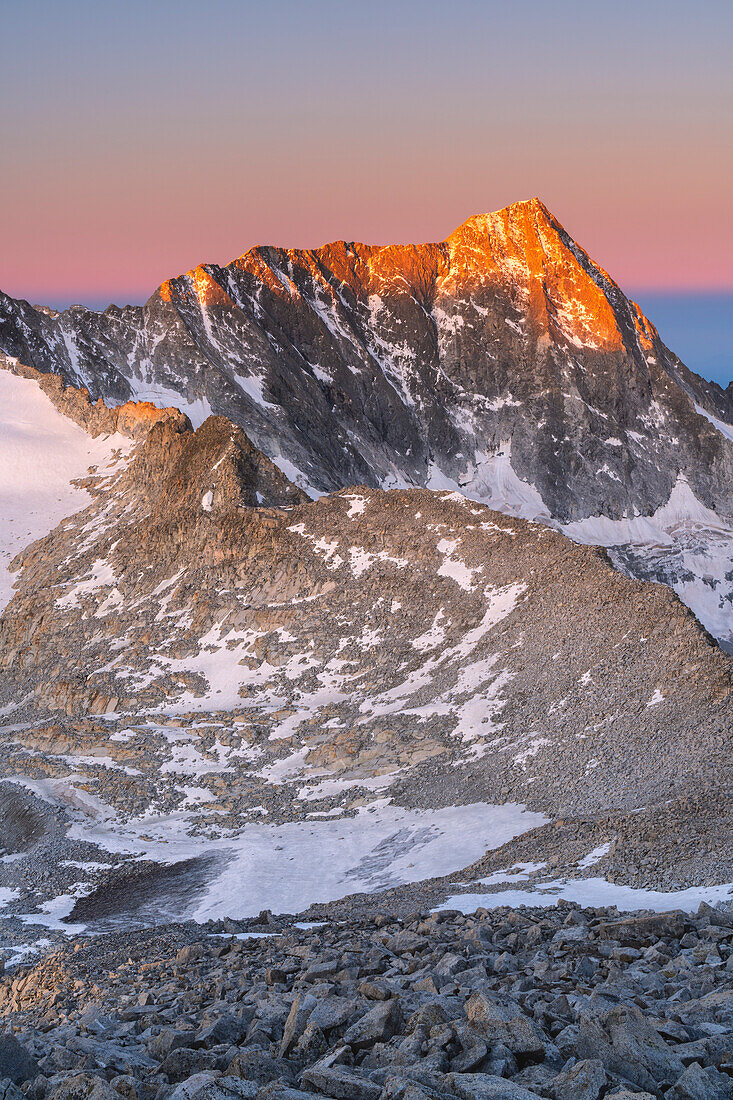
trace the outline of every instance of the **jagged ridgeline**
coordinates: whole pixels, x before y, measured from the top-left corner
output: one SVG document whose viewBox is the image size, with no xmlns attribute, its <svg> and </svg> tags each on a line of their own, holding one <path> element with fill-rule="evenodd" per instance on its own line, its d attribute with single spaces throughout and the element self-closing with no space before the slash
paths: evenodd
<svg viewBox="0 0 733 1100">
<path fill-rule="evenodd" d="M 312 251 L 256 247 L 225 267 L 206 265 L 164 283 L 142 307 L 111 307 L 99 314 L 76 306 L 60 314 L 0 296 L 0 348 L 24 365 L 56 374 L 110 405 L 136 398 L 179 407 L 198 425 L 211 412 L 229 417 L 294 481 L 311 494 L 352 486 L 455 488 L 477 500 L 529 518 L 551 521 L 579 540 L 615 547 L 615 563 L 635 575 L 668 582 L 720 639 L 731 645 L 733 470 L 733 394 L 695 376 L 664 346 L 653 325 L 573 240 L 538 199 L 470 219 L 440 244 L 376 247 L 341 241 Z"/>
</svg>

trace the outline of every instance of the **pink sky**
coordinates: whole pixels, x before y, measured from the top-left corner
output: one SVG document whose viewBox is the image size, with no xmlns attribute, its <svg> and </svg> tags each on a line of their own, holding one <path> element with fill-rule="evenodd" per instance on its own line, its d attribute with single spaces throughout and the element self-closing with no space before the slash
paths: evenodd
<svg viewBox="0 0 733 1100">
<path fill-rule="evenodd" d="M 732 80 L 726 52 L 733 21 L 729 6 L 711 2 L 707 20 L 680 3 L 616 4 L 611 12 L 563 0 L 552 6 L 523 0 L 511 7 L 461 0 L 452 5 L 376 2 L 365 8 L 316 0 L 307 6 L 280 0 L 271 6 L 215 0 L 208 6 L 163 2 L 152 12 L 136 0 L 123 6 L 10 2 L 0 62 L 4 106 L 0 126 L 4 162 L 0 222 L 0 289 L 38 302 L 144 300 L 162 280 L 203 262 L 225 263 L 258 242 L 310 248 L 340 237 L 374 243 L 441 240 L 468 216 L 538 194 L 572 234 L 624 287 L 733 289 L 733 143 L 729 141 Z"/>
</svg>

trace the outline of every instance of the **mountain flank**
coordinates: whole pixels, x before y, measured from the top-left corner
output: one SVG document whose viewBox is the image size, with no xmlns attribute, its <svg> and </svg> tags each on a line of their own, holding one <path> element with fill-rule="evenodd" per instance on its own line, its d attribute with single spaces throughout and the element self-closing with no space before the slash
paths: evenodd
<svg viewBox="0 0 733 1100">
<path fill-rule="evenodd" d="M 637 887 L 651 883 L 667 889 L 730 881 L 729 825 L 725 809 L 730 785 L 731 661 L 669 588 L 628 578 L 613 568 L 603 550 L 578 545 L 546 526 L 499 513 L 453 492 L 355 487 L 311 501 L 227 419 L 211 416 L 195 432 L 184 418 L 164 417 L 135 445 L 126 462 L 95 486 L 90 504 L 18 555 L 16 591 L 0 619 L 1 708 L 9 733 L 2 747 L 2 773 L 61 816 L 28 857 L 2 869 L 16 912 L 38 905 L 36 869 L 57 854 L 47 889 L 73 899 L 78 889 L 109 891 L 136 859 L 155 876 L 185 853 L 184 891 L 171 894 L 171 914 L 245 915 L 251 902 L 235 871 L 264 826 L 334 850 L 332 896 L 443 875 L 534 828 L 538 867 L 557 857 L 557 834 L 543 824 L 565 818 L 602 853 L 592 870 Z M 340 868 L 343 830 L 368 842 L 372 821 L 384 855 Z M 670 826 L 653 846 L 645 824 L 673 804 Z M 424 854 L 408 871 L 399 847 Z M 323 900 L 305 878 L 302 904 Z M 560 864 L 576 876 L 586 866 L 564 856 Z M 433 848 L 441 836 L 454 838 L 446 851 Z"/>
<path fill-rule="evenodd" d="M 112 406 L 134 400 L 179 407 L 197 426 L 211 413 L 228 417 L 293 481 L 312 496 L 359 484 L 371 487 L 452 489 L 508 513 L 549 523 L 582 542 L 606 545 L 619 569 L 669 584 L 725 646 L 733 646 L 733 393 L 693 375 L 663 343 L 651 322 L 536 198 L 491 214 L 473 216 L 440 244 L 379 247 L 339 241 L 311 251 L 256 247 L 224 267 L 206 264 L 164 283 L 142 307 L 110 307 L 101 314 L 78 307 L 56 314 L 0 295 L 0 351 L 29 368 L 59 377 Z"/>
</svg>

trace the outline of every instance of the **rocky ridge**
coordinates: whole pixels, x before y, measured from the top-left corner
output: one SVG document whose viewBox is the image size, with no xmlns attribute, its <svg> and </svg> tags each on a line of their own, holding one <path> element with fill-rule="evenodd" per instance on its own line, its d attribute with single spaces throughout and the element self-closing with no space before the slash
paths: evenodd
<svg viewBox="0 0 733 1100">
<path fill-rule="evenodd" d="M 191 423 L 187 417 L 173 406 L 162 408 L 150 402 L 130 401 L 120 405 L 107 406 L 100 397 L 93 401 L 88 390 L 68 382 L 63 374 L 44 372 L 4 356 L 1 364 L 2 368 L 17 376 L 34 381 L 59 412 L 79 426 L 93 438 L 119 433 L 137 440 L 145 438 L 155 423 L 172 422 L 180 430 Z"/>
<path fill-rule="evenodd" d="M 0 296 L 0 350 L 41 372 L 57 375 L 111 405 L 135 398 L 179 406 L 198 424 L 212 411 L 242 426 L 253 443 L 312 495 L 353 485 L 452 488 L 505 511 L 560 526 L 580 541 L 617 547 L 613 561 L 629 573 L 669 583 L 725 645 L 733 645 L 730 622 L 733 591 L 733 394 L 692 374 L 662 342 L 653 325 L 601 267 L 594 263 L 538 198 L 468 220 L 439 244 L 377 247 L 339 241 L 314 250 L 254 248 L 225 267 L 207 264 L 163 284 L 143 307 L 110 307 L 100 314 L 75 306 L 60 315 Z"/>
<path fill-rule="evenodd" d="M 610 566 L 603 552 L 577 545 L 548 528 L 502 515 L 451 492 L 354 488 L 310 502 L 231 422 L 212 416 L 195 433 L 185 418 L 163 417 L 138 444 L 126 466 L 95 489 L 93 503 L 20 554 L 17 591 L 0 620 L 0 662 L 5 733 L 1 749 L 3 774 L 15 780 L 5 819 L 38 818 L 38 829 L 0 873 L 13 896 L 6 911 L 41 916 L 37 905 L 65 896 L 69 920 L 105 919 L 120 906 L 133 922 L 151 907 L 181 916 L 208 905 L 246 908 L 247 891 L 211 901 L 212 885 L 233 875 L 258 824 L 283 828 L 290 842 L 306 821 L 315 844 L 332 845 L 336 863 L 343 830 L 365 847 L 334 875 L 330 896 L 385 888 L 458 870 L 508 841 L 533 850 L 543 869 L 557 847 L 545 818 L 570 818 L 579 831 L 578 854 L 560 865 L 563 873 L 578 875 L 588 851 L 608 847 L 586 870 L 637 886 L 675 887 L 731 882 L 730 829 L 725 810 L 730 785 L 731 663 L 669 589 L 628 579 Z M 651 844 L 645 832 L 670 803 L 680 809 L 672 831 Z M 448 861 L 433 845 L 457 832 L 464 835 Z M 500 867 L 511 867 L 518 857 L 500 848 Z M 115 840 L 98 840 L 100 821 Z M 511 839 L 533 828 L 532 841 Z M 320 897 L 298 893 L 302 906 Z M 676 836 L 688 846 L 682 862 Z"/>
</svg>

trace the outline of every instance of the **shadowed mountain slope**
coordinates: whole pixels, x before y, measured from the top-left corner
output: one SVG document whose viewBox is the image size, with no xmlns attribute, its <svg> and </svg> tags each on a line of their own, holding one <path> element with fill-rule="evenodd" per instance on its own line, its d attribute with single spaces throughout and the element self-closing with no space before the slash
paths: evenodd
<svg viewBox="0 0 733 1100">
<path fill-rule="evenodd" d="M 340 241 L 312 251 L 257 247 L 225 267 L 207 264 L 163 284 L 143 307 L 110 307 L 100 315 L 78 306 L 59 314 L 0 296 L 0 349 L 26 366 L 57 374 L 111 405 L 132 398 L 181 407 L 197 425 L 211 412 L 229 417 L 293 480 L 312 495 L 348 486 L 453 488 L 503 511 L 561 526 L 575 539 L 615 547 L 614 560 L 623 570 L 670 584 L 720 640 L 733 645 L 733 394 L 692 374 L 661 341 L 654 327 L 605 272 L 577 245 L 539 199 L 469 219 L 439 244 L 376 247 Z"/>
<path fill-rule="evenodd" d="M 686 831 L 686 804 L 694 808 L 696 836 L 717 835 L 716 850 L 693 844 L 683 868 L 677 868 L 675 832 L 664 834 L 655 855 L 659 883 L 730 881 L 729 833 L 724 812 L 730 783 L 731 663 L 669 588 L 629 579 L 611 567 L 603 551 L 576 544 L 548 527 L 498 513 L 452 492 L 356 487 L 310 502 L 229 421 L 212 416 L 197 431 L 175 418 L 157 423 L 118 471 L 93 488 L 93 502 L 19 554 L 17 590 L 0 620 L 0 706 L 9 730 L 2 746 L 1 772 L 72 816 L 75 839 L 95 847 L 70 851 L 58 892 L 71 895 L 82 863 L 102 862 L 98 848 L 165 863 L 215 854 L 239 867 L 272 826 L 303 831 L 298 844 L 325 845 L 333 896 L 452 871 L 550 817 L 601 818 L 609 835 L 640 834 L 647 816 L 674 799 L 681 837 Z M 255 904 L 232 869 L 205 890 L 207 914 Z M 285 904 L 280 870 L 272 878 L 282 909 L 319 898 L 307 873 L 307 849 L 299 848 L 300 870 Z M 635 878 L 634 864 L 620 846 L 603 869 Z M 271 839 L 263 850 L 256 901 L 266 903 Z M 21 864 L 7 870 L 15 889 L 29 889 Z M 704 800 L 707 828 L 698 824 Z"/>
</svg>

